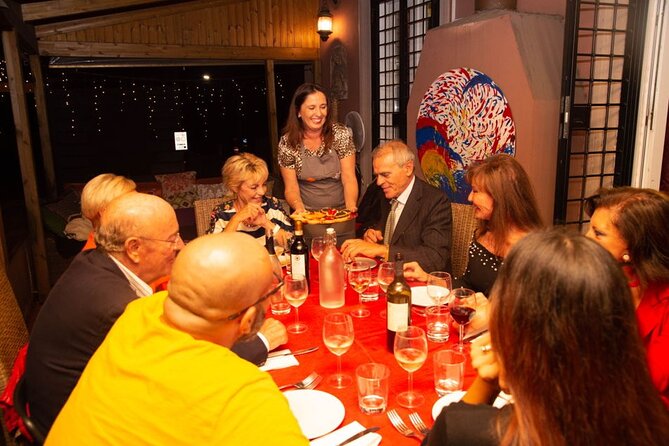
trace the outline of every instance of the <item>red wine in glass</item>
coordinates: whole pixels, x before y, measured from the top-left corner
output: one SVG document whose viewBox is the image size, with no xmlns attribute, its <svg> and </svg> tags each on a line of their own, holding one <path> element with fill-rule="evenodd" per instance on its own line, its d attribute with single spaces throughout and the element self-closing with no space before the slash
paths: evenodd
<svg viewBox="0 0 669 446">
<path fill-rule="evenodd" d="M 458 324 L 465 325 L 469 323 L 475 314 L 476 310 L 473 308 L 466 306 L 453 306 L 450 310 L 451 315 Z"/>
</svg>

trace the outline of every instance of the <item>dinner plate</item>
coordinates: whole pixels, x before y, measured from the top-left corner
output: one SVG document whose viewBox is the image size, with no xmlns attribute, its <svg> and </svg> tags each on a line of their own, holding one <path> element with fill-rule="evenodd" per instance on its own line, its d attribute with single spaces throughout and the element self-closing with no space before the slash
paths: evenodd
<svg viewBox="0 0 669 446">
<path fill-rule="evenodd" d="M 411 287 L 412 295 L 412 305 L 423 307 L 434 306 L 435 302 L 431 299 L 427 293 L 427 286 L 417 286 L 415 287 Z"/>
<path fill-rule="evenodd" d="M 355 257 L 353 261 L 358 262 L 365 264 L 366 266 L 367 264 L 370 269 L 375 268 L 377 264 L 376 260 L 370 258 L 364 257 Z"/>
<path fill-rule="evenodd" d="M 292 390 L 283 393 L 288 400 L 291 410 L 296 418 L 303 433 L 310 440 L 326 434 L 337 428 L 343 420 L 345 415 L 345 409 L 343 403 L 335 396 L 325 392 L 317 390 Z"/>
<path fill-rule="evenodd" d="M 441 412 L 443 408 L 455 402 L 460 401 L 466 392 L 464 391 L 460 391 L 456 392 L 450 393 L 442 397 L 436 401 L 432 408 L 432 416 L 434 420 Z M 500 408 L 504 406 L 510 402 L 511 396 L 501 391 L 500 394 L 493 403 L 493 407 Z"/>
</svg>

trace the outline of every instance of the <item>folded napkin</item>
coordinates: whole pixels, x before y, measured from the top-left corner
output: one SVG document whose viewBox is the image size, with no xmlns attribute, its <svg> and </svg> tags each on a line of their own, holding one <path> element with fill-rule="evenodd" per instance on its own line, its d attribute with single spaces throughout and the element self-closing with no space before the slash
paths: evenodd
<svg viewBox="0 0 669 446">
<path fill-rule="evenodd" d="M 310 446 L 335 446 L 359 432 L 360 432 L 366 428 L 357 421 L 354 421 L 324 436 L 310 442 Z M 382 438 L 380 434 L 375 432 L 373 433 L 369 433 L 347 444 L 346 446 L 376 446 L 380 443 Z"/>
<path fill-rule="evenodd" d="M 285 355 L 281 356 L 269 357 L 263 366 L 259 368 L 264 371 L 267 371 L 279 369 L 286 368 L 299 365 L 298 360 L 292 355 Z M 279 350 L 278 353 L 290 353 L 290 349 Z"/>
</svg>

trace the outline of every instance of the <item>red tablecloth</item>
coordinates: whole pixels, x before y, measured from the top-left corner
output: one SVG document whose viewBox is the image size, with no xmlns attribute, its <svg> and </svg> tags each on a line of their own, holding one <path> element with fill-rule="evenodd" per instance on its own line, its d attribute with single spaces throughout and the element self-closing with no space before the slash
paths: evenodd
<svg viewBox="0 0 669 446">
<path fill-rule="evenodd" d="M 322 323 L 325 314 L 335 312 L 351 312 L 358 304 L 358 294 L 349 286 L 346 292 L 346 305 L 338 309 L 327 309 L 320 307 L 318 295 L 318 267 L 312 258 L 310 292 L 307 300 L 299 309 L 300 320 L 307 323 L 309 330 L 300 334 L 289 334 L 289 341 L 285 347 L 294 350 L 315 346 L 320 346 L 316 352 L 298 356 L 299 366 L 269 372 L 278 385 L 296 382 L 315 370 L 325 378 L 317 389 L 333 394 L 342 401 L 346 409 L 343 425 L 356 420 L 366 427 L 377 426 L 381 427 L 379 432 L 383 437 L 382 444 L 392 445 L 417 444 L 415 439 L 404 437 L 396 431 L 387 418 L 386 414 L 370 415 L 363 414 L 358 407 L 357 394 L 355 383 L 344 389 L 336 389 L 326 383 L 327 377 L 336 372 L 336 357 L 328 351 L 322 340 Z M 447 343 L 436 343 L 428 341 L 429 352 L 427 361 L 414 375 L 414 389 L 422 393 L 426 401 L 418 408 L 409 410 L 397 404 L 396 398 L 399 393 L 406 390 L 408 385 L 407 372 L 400 367 L 391 352 L 386 350 L 386 320 L 379 315 L 385 307 L 385 297 L 382 293 L 378 301 L 364 304 L 372 311 L 368 318 L 353 318 L 355 333 L 355 342 L 349 351 L 342 356 L 342 371 L 348 374 L 354 379 L 357 365 L 367 362 L 379 362 L 390 366 L 390 389 L 387 409 L 395 408 L 409 426 L 408 414 L 413 411 L 417 411 L 429 427 L 433 422 L 431 411 L 433 405 L 439 398 L 434 389 L 432 354 L 436 351 L 453 347 L 457 342 L 457 332 L 453 330 Z M 465 389 L 469 386 L 476 375 L 469 362 L 468 353 L 465 374 Z M 412 324 L 425 328 L 425 318 L 412 310 Z M 294 321 L 294 309 L 289 315 L 276 317 L 287 325 Z"/>
</svg>

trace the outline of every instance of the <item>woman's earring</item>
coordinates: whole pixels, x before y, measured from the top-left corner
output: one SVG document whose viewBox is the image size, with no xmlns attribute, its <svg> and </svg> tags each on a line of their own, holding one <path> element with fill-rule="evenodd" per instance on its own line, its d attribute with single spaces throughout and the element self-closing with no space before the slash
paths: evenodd
<svg viewBox="0 0 669 446">
<path fill-rule="evenodd" d="M 626 253 L 622 255 L 622 258 L 623 262 L 628 263 L 630 262 L 630 257 L 628 253 Z"/>
</svg>

